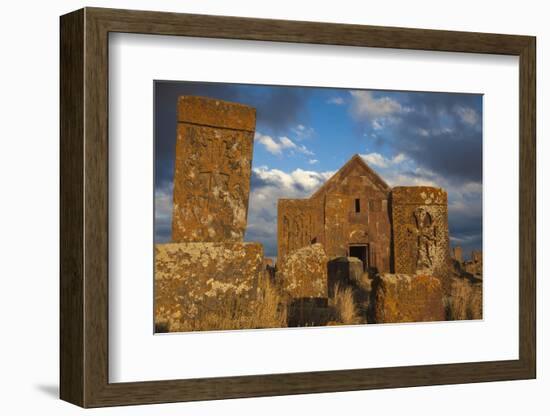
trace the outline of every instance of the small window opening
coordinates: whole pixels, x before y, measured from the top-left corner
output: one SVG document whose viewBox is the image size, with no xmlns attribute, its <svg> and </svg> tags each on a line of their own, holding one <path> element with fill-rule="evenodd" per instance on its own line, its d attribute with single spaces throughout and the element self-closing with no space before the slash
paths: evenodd
<svg viewBox="0 0 550 416">
<path fill-rule="evenodd" d="M 356 198 L 358 199 L 355 199 L 355 211 L 356 213 L 360 213 L 360 199 Z"/>
</svg>

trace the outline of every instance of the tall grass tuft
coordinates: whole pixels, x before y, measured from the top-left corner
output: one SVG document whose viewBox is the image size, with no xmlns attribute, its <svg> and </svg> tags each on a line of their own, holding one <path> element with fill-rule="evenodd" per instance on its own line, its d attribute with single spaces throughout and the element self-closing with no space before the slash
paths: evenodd
<svg viewBox="0 0 550 416">
<path fill-rule="evenodd" d="M 259 283 L 257 299 L 251 302 L 234 296 L 219 297 L 214 307 L 209 308 L 204 305 L 199 309 L 195 318 L 182 321 L 175 327 L 168 329 L 173 332 L 244 329 L 278 328 L 287 326 L 287 308 L 277 288 L 266 278 L 262 278 Z"/>
<path fill-rule="evenodd" d="M 354 301 L 353 289 L 350 287 L 343 288 L 337 283 L 334 289 L 334 297 L 330 300 L 330 304 L 334 309 L 336 313 L 336 318 L 339 324 L 343 324 L 347 325 L 360 323 L 360 321 Z"/>
<path fill-rule="evenodd" d="M 482 287 L 481 283 L 471 283 L 467 278 L 457 278 L 453 280 L 451 288 L 451 295 L 447 300 L 447 315 L 450 320 L 467 320 L 482 319 Z"/>
</svg>

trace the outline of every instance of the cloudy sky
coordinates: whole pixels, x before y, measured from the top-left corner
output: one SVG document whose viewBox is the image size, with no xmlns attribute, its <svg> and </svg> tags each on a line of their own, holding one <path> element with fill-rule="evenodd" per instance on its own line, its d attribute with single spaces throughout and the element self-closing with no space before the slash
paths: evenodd
<svg viewBox="0 0 550 416">
<path fill-rule="evenodd" d="M 350 158 L 357 153 L 391 185 L 428 185 L 446 188 L 449 196 L 449 221 L 451 245 L 461 245 L 469 258 L 469 251 L 482 247 L 482 95 L 468 94 L 384 91 L 247 85 L 241 84 L 171 82 L 155 82 L 155 238 L 158 243 L 170 241 L 171 213 L 176 126 L 176 108 L 178 95 L 199 95 L 247 104 L 257 109 L 257 122 L 253 158 L 248 223 L 245 240 L 263 242 L 266 256 L 276 256 L 276 206 L 278 198 L 300 198 L 309 196 Z"/>
</svg>

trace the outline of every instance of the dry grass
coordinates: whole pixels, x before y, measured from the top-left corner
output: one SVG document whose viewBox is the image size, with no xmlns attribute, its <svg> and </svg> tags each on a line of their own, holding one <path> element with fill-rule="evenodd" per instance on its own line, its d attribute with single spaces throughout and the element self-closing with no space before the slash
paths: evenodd
<svg viewBox="0 0 550 416">
<path fill-rule="evenodd" d="M 471 283 L 468 279 L 462 278 L 457 278 L 453 280 L 451 291 L 451 296 L 447 300 L 447 305 L 448 316 L 450 320 L 463 320 L 482 319 L 482 285 Z"/>
<path fill-rule="evenodd" d="M 343 288 L 337 283 L 334 290 L 334 297 L 330 300 L 330 304 L 334 309 L 337 315 L 337 322 L 333 324 L 343 324 L 347 325 L 360 323 L 360 321 L 354 301 L 353 291 L 351 287 Z"/>
<path fill-rule="evenodd" d="M 168 328 L 173 332 L 243 329 L 276 328 L 287 326 L 287 309 L 277 288 L 266 278 L 260 280 L 257 299 L 252 302 L 233 296 L 226 296 L 217 300 L 215 307 L 209 308 L 204 307 L 199 310 L 195 318 L 180 322 L 176 327 Z"/>
</svg>

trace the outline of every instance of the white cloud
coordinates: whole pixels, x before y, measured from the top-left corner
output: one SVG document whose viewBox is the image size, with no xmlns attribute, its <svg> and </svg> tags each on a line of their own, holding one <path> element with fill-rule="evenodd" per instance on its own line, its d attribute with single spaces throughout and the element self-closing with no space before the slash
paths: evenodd
<svg viewBox="0 0 550 416">
<path fill-rule="evenodd" d="M 283 149 L 288 148 L 292 149 L 296 149 L 297 147 L 298 146 L 287 137 L 284 136 L 279 138 L 280 143 Z"/>
<path fill-rule="evenodd" d="M 266 150 L 270 153 L 274 155 L 282 155 L 284 150 L 290 150 L 290 154 L 294 154 L 296 152 L 301 153 L 305 155 L 312 156 L 315 154 L 306 147 L 307 146 L 297 144 L 289 138 L 285 136 L 282 136 L 277 139 L 275 139 L 270 136 L 261 134 L 260 132 L 256 132 L 255 137 L 255 141 L 263 145 Z"/>
<path fill-rule="evenodd" d="M 255 137 L 255 141 L 256 141 L 262 144 L 268 152 L 273 154 L 276 155 L 280 155 L 282 152 L 282 148 L 281 144 L 273 139 L 272 137 L 256 132 Z"/>
<path fill-rule="evenodd" d="M 421 136 L 426 137 L 430 136 L 430 131 L 429 131 L 426 129 L 422 128 L 418 128 L 417 131 L 417 133 Z"/>
<path fill-rule="evenodd" d="M 465 123 L 473 126 L 477 124 L 480 120 L 480 118 L 477 112 L 473 109 L 469 107 L 457 107 L 456 112 L 463 122 Z"/>
<path fill-rule="evenodd" d="M 292 128 L 292 132 L 296 135 L 296 139 L 299 141 L 303 139 L 307 139 L 313 136 L 315 132 L 315 131 L 312 127 L 308 127 L 302 124 L 298 124 L 297 126 Z"/>
<path fill-rule="evenodd" d="M 312 165 L 315 164 L 319 163 L 319 160 L 315 159 L 311 159 L 307 162 Z"/>
<path fill-rule="evenodd" d="M 387 158 L 380 154 L 375 152 L 367 154 L 360 155 L 367 163 L 367 164 L 371 165 L 375 167 L 386 168 L 393 165 L 399 164 L 407 160 L 407 157 L 403 153 L 399 153 L 399 154 L 391 158 Z"/>
<path fill-rule="evenodd" d="M 386 96 L 376 98 L 371 91 L 351 91 L 350 93 L 352 97 L 352 113 L 359 118 L 366 118 L 372 121 L 381 118 L 387 117 L 402 111 L 403 109 L 400 103 Z"/>
<path fill-rule="evenodd" d="M 330 104 L 339 105 L 343 105 L 345 102 L 343 98 L 341 97 L 333 97 L 329 99 L 328 98 L 327 103 Z"/>
<path fill-rule="evenodd" d="M 155 242 L 165 242 L 170 241 L 171 237 L 172 208 L 173 200 L 172 198 L 173 194 L 173 185 L 171 181 L 158 187 L 156 187 L 154 197 L 155 210 L 154 214 L 155 218 Z"/>
</svg>

